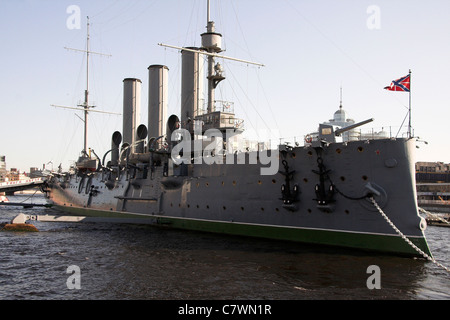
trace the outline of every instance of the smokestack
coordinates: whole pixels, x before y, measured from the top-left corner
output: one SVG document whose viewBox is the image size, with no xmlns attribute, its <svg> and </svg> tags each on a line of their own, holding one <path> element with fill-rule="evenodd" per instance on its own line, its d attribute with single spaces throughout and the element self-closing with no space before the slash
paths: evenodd
<svg viewBox="0 0 450 320">
<path fill-rule="evenodd" d="M 196 116 L 203 114 L 203 66 L 202 61 L 200 58 L 200 54 L 196 52 L 186 51 L 182 51 L 182 72 L 181 95 L 181 123 L 182 127 L 188 130 L 192 133 L 193 131 L 193 121 Z M 198 48 L 186 48 L 189 49 L 202 50 Z"/>
<path fill-rule="evenodd" d="M 118 165 L 119 159 L 119 147 L 122 140 L 122 136 L 120 132 L 116 131 L 115 131 L 112 136 L 111 147 L 111 165 L 116 166 Z"/>
<path fill-rule="evenodd" d="M 166 124 L 168 100 L 168 67 L 161 65 L 152 65 L 148 67 L 149 73 L 149 90 L 148 113 L 148 131 L 149 147 L 151 138 L 157 138 L 166 134 Z M 160 144 L 163 142 L 160 138 L 158 146 L 154 146 L 155 149 L 159 149 Z"/>
<path fill-rule="evenodd" d="M 127 78 L 123 80 L 124 85 L 123 104 L 123 144 L 133 145 L 136 140 L 136 131 L 140 121 L 140 113 L 141 91 L 141 80 L 133 78 Z M 132 146 L 130 151 L 134 153 L 135 146 Z"/>
</svg>

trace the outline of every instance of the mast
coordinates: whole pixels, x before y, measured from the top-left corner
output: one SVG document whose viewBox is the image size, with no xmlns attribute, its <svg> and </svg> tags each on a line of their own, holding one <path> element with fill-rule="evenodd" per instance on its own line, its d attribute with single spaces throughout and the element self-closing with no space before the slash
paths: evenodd
<svg viewBox="0 0 450 320">
<path fill-rule="evenodd" d="M 90 54 L 94 54 L 104 56 L 111 57 L 111 55 L 90 51 L 90 27 L 89 16 L 87 16 L 87 35 L 86 50 L 75 49 L 71 48 L 64 47 L 65 49 L 75 51 L 86 53 L 86 86 L 84 102 L 78 105 L 79 108 L 59 106 L 54 105 L 52 106 L 66 108 L 70 109 L 83 110 L 84 114 L 84 137 L 83 152 L 87 155 L 88 145 L 88 117 L 89 111 L 94 111 L 89 109 L 96 107 L 89 105 L 89 62 Z M 113 114 L 117 114 L 116 113 L 97 111 L 96 112 Z"/>
<path fill-rule="evenodd" d="M 207 24 L 210 20 L 210 0 L 207 0 Z"/>
<path fill-rule="evenodd" d="M 412 118 L 411 111 L 411 70 L 409 70 L 409 116 L 408 133 L 408 138 L 410 138 L 412 137 L 411 122 L 411 116 Z"/>
<path fill-rule="evenodd" d="M 232 128 L 236 130 L 240 129 L 243 121 L 234 117 L 234 112 L 226 111 L 222 108 L 215 109 L 215 90 L 220 81 L 225 79 L 223 72 L 223 68 L 220 63 L 216 63 L 216 58 L 241 62 L 247 64 L 257 65 L 261 67 L 265 65 L 263 64 L 225 56 L 218 54 L 224 51 L 221 47 L 222 41 L 222 34 L 215 32 L 215 22 L 211 21 L 210 8 L 210 0 L 207 0 L 207 29 L 205 33 L 201 34 L 201 48 L 181 47 L 160 43 L 158 45 L 165 47 L 181 50 L 183 52 L 191 52 L 200 55 L 206 55 L 208 62 L 208 69 L 207 74 L 208 86 L 207 109 L 206 113 L 198 114 L 193 110 L 194 106 L 188 105 L 186 107 L 183 101 L 182 106 L 182 122 L 184 116 L 186 122 L 182 124 L 191 131 L 193 127 L 189 123 L 190 120 L 199 120 L 206 124 L 202 126 L 203 130 L 211 128 L 218 128 L 224 130 L 228 128 Z M 211 116 L 220 119 L 219 123 L 209 120 Z M 192 115 L 195 119 L 189 119 Z M 190 89 L 195 91 L 195 88 Z"/>
<path fill-rule="evenodd" d="M 85 92 L 84 111 L 84 152 L 87 153 L 88 139 L 88 121 L 89 99 L 89 63 L 90 47 L 89 43 L 90 39 L 89 28 L 90 24 L 89 23 L 89 17 L 87 17 L 87 39 L 86 52 L 87 56 L 86 71 L 86 88 Z"/>
<path fill-rule="evenodd" d="M 222 70 L 220 65 L 215 65 L 215 54 L 219 53 L 223 51 L 221 47 L 222 35 L 215 32 L 215 23 L 211 21 L 210 14 L 210 0 L 207 0 L 207 32 L 201 35 L 202 39 L 202 47 L 211 55 L 208 55 L 208 96 L 207 113 L 212 113 L 215 109 L 215 89 L 219 82 L 225 79 L 222 75 Z"/>
</svg>

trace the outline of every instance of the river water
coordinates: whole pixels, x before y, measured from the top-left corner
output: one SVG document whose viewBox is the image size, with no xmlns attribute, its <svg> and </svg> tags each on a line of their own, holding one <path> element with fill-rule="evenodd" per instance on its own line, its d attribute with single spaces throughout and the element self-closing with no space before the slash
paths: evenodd
<svg viewBox="0 0 450 320">
<path fill-rule="evenodd" d="M 434 264 L 420 259 L 405 258 L 282 242 L 183 231 L 147 226 L 115 224 L 32 222 L 40 231 L 33 233 L 0 231 L 0 300 L 59 300 L 80 299 L 95 300 L 114 299 L 203 300 L 250 300 L 357 299 L 450 300 L 450 274 Z M 428 226 L 426 233 L 429 245 L 437 261 L 450 267 L 450 228 Z M 0 206 L 0 222 L 8 222 L 19 213 L 34 214 L 56 214 L 53 210 L 37 207 L 30 209 Z M 378 282 L 382 288 L 368 289 L 368 278 L 375 274 L 367 269 L 374 265 L 379 267 Z M 30 195 L 9 196 L 9 201 L 20 202 L 26 200 Z M 43 195 L 35 195 L 31 200 L 35 203 L 45 203 Z"/>
</svg>

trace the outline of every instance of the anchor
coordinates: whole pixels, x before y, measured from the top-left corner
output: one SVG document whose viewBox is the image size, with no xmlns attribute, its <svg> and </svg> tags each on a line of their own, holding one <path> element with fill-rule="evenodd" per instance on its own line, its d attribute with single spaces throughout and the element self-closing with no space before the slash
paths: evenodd
<svg viewBox="0 0 450 320">
<path fill-rule="evenodd" d="M 296 183 L 291 190 L 291 181 L 296 170 L 289 171 L 289 166 L 286 160 L 281 160 L 284 167 L 284 171 L 279 171 L 285 178 L 285 183 L 281 187 L 282 196 L 281 200 L 283 200 L 283 208 L 288 210 L 293 211 L 299 210 L 295 204 L 298 200 L 297 198 L 299 193 L 299 188 Z"/>
<path fill-rule="evenodd" d="M 315 173 L 319 175 L 319 183 L 315 187 L 316 198 L 312 200 L 317 201 L 317 208 L 325 212 L 332 212 L 334 209 L 334 204 L 335 202 L 334 197 L 335 191 L 334 187 L 332 183 L 327 187 L 325 182 L 329 179 L 328 175 L 332 170 L 327 170 L 323 162 L 323 158 L 319 155 L 317 159 L 318 166 L 319 170 L 311 170 Z"/>
</svg>

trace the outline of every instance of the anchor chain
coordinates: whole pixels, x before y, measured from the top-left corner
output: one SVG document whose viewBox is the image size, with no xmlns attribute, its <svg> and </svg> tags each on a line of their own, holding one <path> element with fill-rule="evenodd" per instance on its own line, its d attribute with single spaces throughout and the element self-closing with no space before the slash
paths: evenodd
<svg viewBox="0 0 450 320">
<path fill-rule="evenodd" d="M 442 218 L 437 215 L 430 212 L 424 209 L 419 207 L 419 211 L 428 215 L 446 224 L 450 224 L 450 222 L 445 219 Z"/>
<path fill-rule="evenodd" d="M 311 170 L 315 173 L 319 175 L 319 179 L 320 183 L 315 186 L 315 190 L 317 198 L 312 200 L 317 200 L 319 205 L 321 200 L 323 205 L 324 202 L 335 202 L 333 197 L 336 192 L 345 198 L 352 200 L 362 200 L 370 197 L 374 194 L 368 193 L 364 195 L 359 197 L 355 197 L 349 196 L 343 193 L 334 183 L 329 174 L 332 171 L 327 169 L 323 162 L 323 158 L 319 155 L 317 159 L 319 170 Z M 330 185 L 328 189 L 328 194 L 324 185 L 326 180 L 330 181 Z"/>
<path fill-rule="evenodd" d="M 284 205 L 288 207 L 292 206 L 294 204 L 293 203 L 297 202 L 297 197 L 299 192 L 299 188 L 297 184 L 295 184 L 292 189 L 291 186 L 291 181 L 295 172 L 295 170 L 290 171 L 288 163 L 286 160 L 282 160 L 282 163 L 284 167 L 284 173 L 283 171 L 279 171 L 279 173 L 283 175 L 285 178 L 285 184 L 283 184 L 281 188 L 282 196 L 281 200 L 283 200 Z"/>
<path fill-rule="evenodd" d="M 410 241 L 393 223 L 387 216 L 380 207 L 373 197 L 369 197 L 371 201 L 374 206 L 388 223 L 397 233 L 399 235 L 414 249 L 426 259 L 432 262 L 438 266 L 442 268 L 448 272 L 450 272 L 450 269 L 436 261 L 435 259 L 424 252 Z"/>
</svg>

